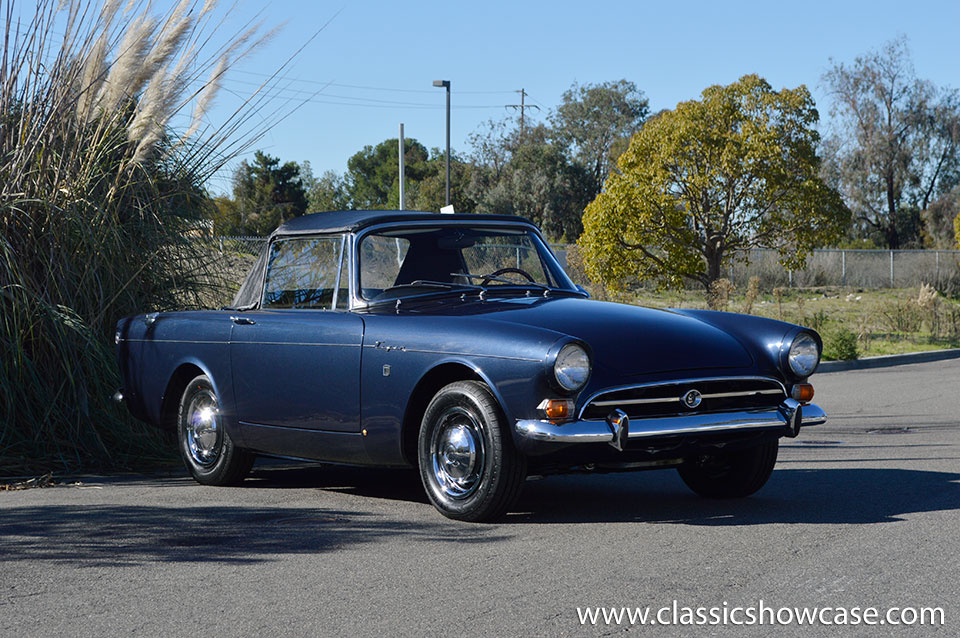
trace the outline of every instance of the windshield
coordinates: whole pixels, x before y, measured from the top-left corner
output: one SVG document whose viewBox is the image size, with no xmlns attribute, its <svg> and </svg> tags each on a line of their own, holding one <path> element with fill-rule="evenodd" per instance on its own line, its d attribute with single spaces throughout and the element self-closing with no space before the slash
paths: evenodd
<svg viewBox="0 0 960 638">
<path fill-rule="evenodd" d="M 481 287 L 488 289 L 553 289 L 574 290 L 574 286 L 558 266 L 539 237 L 526 229 L 483 228 L 463 226 L 399 228 L 363 236 L 358 247 L 359 272 L 361 297 L 366 300 L 376 300 L 446 290 L 474 289 Z"/>
</svg>

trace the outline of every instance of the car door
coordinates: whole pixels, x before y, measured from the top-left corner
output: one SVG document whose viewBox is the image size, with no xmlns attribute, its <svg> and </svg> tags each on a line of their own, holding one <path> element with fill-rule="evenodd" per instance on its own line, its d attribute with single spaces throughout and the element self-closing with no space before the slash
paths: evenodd
<svg viewBox="0 0 960 638">
<path fill-rule="evenodd" d="M 239 419 L 243 424 L 341 432 L 360 432 L 360 398 L 359 383 L 363 320 L 346 309 L 347 303 L 344 251 L 346 244 L 343 235 L 275 239 L 270 245 L 260 309 L 234 313 L 230 348 L 236 410 Z"/>
</svg>

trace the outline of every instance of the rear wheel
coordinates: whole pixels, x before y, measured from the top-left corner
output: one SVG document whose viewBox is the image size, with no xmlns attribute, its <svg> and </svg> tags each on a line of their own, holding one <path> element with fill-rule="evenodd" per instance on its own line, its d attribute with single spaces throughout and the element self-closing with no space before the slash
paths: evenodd
<svg viewBox="0 0 960 638">
<path fill-rule="evenodd" d="M 183 393 L 178 410 L 177 430 L 180 452 L 185 465 L 195 480 L 205 485 L 227 485 L 239 483 L 248 473 L 254 460 L 254 455 L 248 451 L 237 448 L 224 428 L 219 400 L 209 378 L 203 374 L 190 381 Z"/>
<path fill-rule="evenodd" d="M 779 441 L 775 440 L 759 446 L 728 453 L 705 455 L 687 459 L 678 469 L 679 474 L 688 487 L 701 496 L 712 498 L 737 498 L 749 496 L 759 490 L 769 479 L 777 459 Z"/>
<path fill-rule="evenodd" d="M 503 515 L 519 495 L 525 475 L 525 459 L 515 448 L 500 407 L 488 388 L 484 384 L 474 381 L 461 381 L 446 386 L 437 393 L 426 409 L 421 426 L 418 443 L 418 456 L 421 478 L 429 499 L 440 512 L 449 518 L 476 522 L 494 520 Z"/>
</svg>

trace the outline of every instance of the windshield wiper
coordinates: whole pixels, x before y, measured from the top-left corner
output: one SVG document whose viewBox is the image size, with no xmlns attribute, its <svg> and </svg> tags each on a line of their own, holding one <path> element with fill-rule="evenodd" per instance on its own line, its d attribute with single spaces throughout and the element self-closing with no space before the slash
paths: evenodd
<svg viewBox="0 0 960 638">
<path fill-rule="evenodd" d="M 221 310 L 238 311 L 242 312 L 252 310 L 256 308 L 258 304 L 257 302 L 239 306 L 226 305 L 221 307 Z"/>
<path fill-rule="evenodd" d="M 490 275 L 480 275 L 460 273 L 451 273 L 452 276 L 459 276 L 469 278 L 494 281 L 509 284 L 513 286 L 524 287 L 531 286 L 546 290 L 552 290 L 553 288 L 547 285 L 532 281 L 518 282 Z M 481 288 L 483 286 L 475 286 Z"/>
<path fill-rule="evenodd" d="M 382 294 L 406 288 L 433 288 L 445 290 L 457 290 L 461 289 L 480 290 L 484 289 L 479 286 L 471 284 L 459 284 L 429 280 L 415 280 L 408 283 L 395 285 L 385 289 L 379 294 Z"/>
<path fill-rule="evenodd" d="M 415 280 L 409 284 L 405 284 L 401 286 L 413 286 L 432 287 L 448 289 L 457 289 L 466 288 L 470 289 L 483 290 L 481 286 L 465 283 L 460 283 L 442 282 L 430 280 Z"/>
<path fill-rule="evenodd" d="M 436 294 L 443 292 L 476 291 L 482 293 L 486 290 L 480 286 L 469 284 L 457 284 L 453 283 L 428 280 L 415 280 L 408 283 L 395 285 L 385 289 L 379 293 L 378 297 L 387 293 L 387 298 L 375 298 L 368 301 L 368 305 L 378 305 L 386 303 L 400 302 L 401 299 L 415 299 L 422 296 Z M 397 297 L 390 293 L 409 288 L 430 288 L 436 290 L 429 293 L 426 292 L 409 296 L 405 296 Z"/>
</svg>

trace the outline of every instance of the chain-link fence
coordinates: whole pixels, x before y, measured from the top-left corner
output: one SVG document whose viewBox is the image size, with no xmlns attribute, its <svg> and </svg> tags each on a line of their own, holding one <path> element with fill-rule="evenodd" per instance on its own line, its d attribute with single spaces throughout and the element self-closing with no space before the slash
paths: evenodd
<svg viewBox="0 0 960 638">
<path fill-rule="evenodd" d="M 913 287 L 925 283 L 932 284 L 939 289 L 960 290 L 960 250 L 888 250 L 820 249 L 809 255 L 805 269 L 797 271 L 788 271 L 779 264 L 777 250 L 756 249 L 749 252 L 747 259 L 739 261 L 723 274 L 737 286 L 745 285 L 751 277 L 758 276 L 761 289 L 768 290 L 777 287 L 846 286 L 865 289 Z M 242 262 L 251 264 L 259 252 L 266 238 L 249 236 L 214 237 L 214 245 L 222 254 L 240 257 Z M 555 244 L 552 248 L 562 265 L 566 267 L 569 246 Z"/>
<path fill-rule="evenodd" d="M 251 255 L 255 258 L 258 254 L 267 238 L 255 236 L 218 236 L 213 238 L 214 245 L 218 248 L 221 253 L 228 253 L 244 255 Z"/>
<path fill-rule="evenodd" d="M 746 260 L 739 261 L 722 274 L 738 286 L 745 285 L 751 277 L 758 276 L 762 290 L 783 287 L 844 286 L 868 289 L 914 287 L 923 283 L 932 284 L 939 289 L 960 290 L 960 251 L 944 250 L 879 250 L 825 249 L 815 250 L 808 258 L 804 270 L 788 271 L 779 264 L 777 251 L 758 249 L 750 251 Z M 554 246 L 553 250 L 562 264 L 566 266 L 568 246 Z"/>
<path fill-rule="evenodd" d="M 232 297 L 243 281 L 246 275 L 256 260 L 267 238 L 251 236 L 218 236 L 203 241 L 208 242 L 212 252 L 218 274 L 223 277 L 222 284 L 226 289 L 224 293 Z"/>
<path fill-rule="evenodd" d="M 825 249 L 813 251 L 802 271 L 790 272 L 779 265 L 776 250 L 755 250 L 750 253 L 749 263 L 736 264 L 728 275 L 735 283 L 746 282 L 752 275 L 760 278 L 761 288 L 780 286 L 810 287 L 815 286 L 847 286 L 868 289 L 913 287 L 925 283 L 941 288 L 954 288 L 960 285 L 960 251 L 930 250 L 858 250 Z"/>
</svg>

